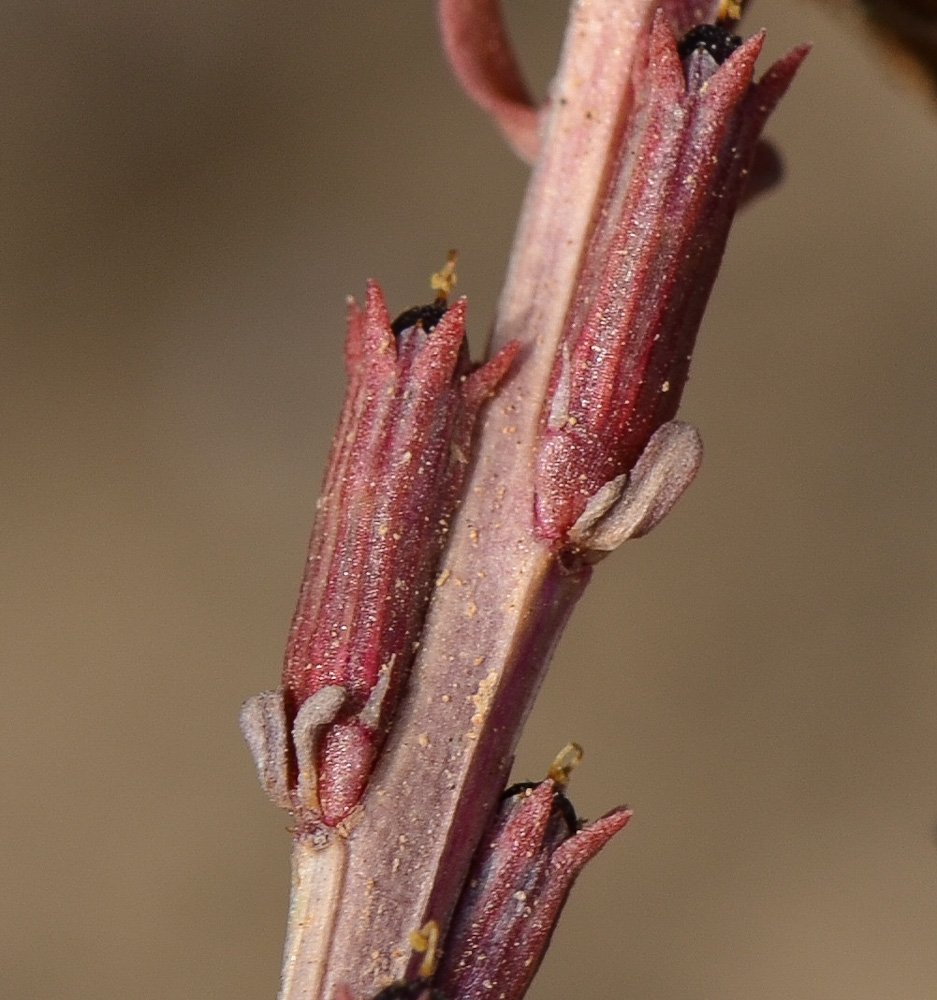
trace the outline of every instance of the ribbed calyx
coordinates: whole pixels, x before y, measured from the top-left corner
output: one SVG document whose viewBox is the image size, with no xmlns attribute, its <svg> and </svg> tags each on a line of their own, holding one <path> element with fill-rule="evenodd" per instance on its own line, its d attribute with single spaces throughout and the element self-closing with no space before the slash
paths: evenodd
<svg viewBox="0 0 937 1000">
<path fill-rule="evenodd" d="M 671 28 L 661 13 L 653 26 L 629 131 L 610 176 L 583 261 L 544 406 L 537 469 L 536 523 L 543 537 L 562 543 L 602 487 L 631 472 L 655 431 L 675 416 L 688 375 L 692 350 L 764 124 L 807 52 L 798 48 L 772 66 L 758 82 L 753 81 L 754 65 L 763 43 L 762 33 L 737 46 L 689 45 L 682 61 Z"/>
<path fill-rule="evenodd" d="M 412 664 L 438 562 L 469 465 L 473 429 L 481 406 L 503 377 L 516 351 L 511 346 L 485 365 L 472 366 L 465 337 L 465 300 L 449 305 L 445 299 L 406 312 L 392 323 L 378 284 L 369 283 L 364 309 L 349 300 L 346 354 L 348 388 L 317 510 L 301 589 L 288 640 L 280 692 L 265 694 L 263 706 L 246 707 L 242 723 L 249 742 L 277 743 L 274 731 L 281 728 L 287 748 L 257 759 L 262 778 L 275 799 L 315 824 L 334 826 L 344 820 L 360 800 Z"/>
<path fill-rule="evenodd" d="M 632 812 L 620 807 L 582 828 L 561 787 L 552 779 L 508 791 L 494 823 L 483 840 L 445 942 L 440 966 L 432 980 L 448 997 L 471 1000 L 494 997 L 517 1000 L 524 995 L 544 955 L 564 902 L 579 872 L 627 822 Z"/>
</svg>

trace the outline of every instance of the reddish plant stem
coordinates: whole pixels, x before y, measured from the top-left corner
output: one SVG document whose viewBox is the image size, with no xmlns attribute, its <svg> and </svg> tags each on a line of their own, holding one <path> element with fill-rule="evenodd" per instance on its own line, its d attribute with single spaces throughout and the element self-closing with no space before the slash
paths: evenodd
<svg viewBox="0 0 937 1000">
<path fill-rule="evenodd" d="M 354 997 L 366 997 L 389 979 L 401 977 L 416 964 L 407 943 L 408 933 L 432 918 L 445 927 L 477 844 L 508 773 L 519 734 L 565 622 L 588 579 L 589 569 L 562 567 L 549 547 L 536 539 L 533 522 L 533 457 L 543 400 L 581 256 L 609 161 L 631 107 L 633 81 L 629 68 L 640 38 L 647 32 L 654 7 L 645 0 L 593 0 L 577 4 L 571 16 L 560 67 L 553 87 L 544 150 L 530 185 L 493 334 L 491 352 L 513 339 L 522 343 L 517 366 L 484 416 L 477 446 L 478 457 L 447 550 L 408 691 L 365 799 L 362 822 L 349 836 L 346 878 L 322 995 L 345 983 Z"/>
</svg>

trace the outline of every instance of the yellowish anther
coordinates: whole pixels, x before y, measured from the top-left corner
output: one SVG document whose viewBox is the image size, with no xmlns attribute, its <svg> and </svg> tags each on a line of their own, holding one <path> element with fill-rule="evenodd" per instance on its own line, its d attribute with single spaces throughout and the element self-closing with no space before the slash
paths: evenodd
<svg viewBox="0 0 937 1000">
<path fill-rule="evenodd" d="M 556 756 L 549 769 L 547 776 L 561 789 L 567 785 L 572 771 L 580 763 L 584 752 L 582 747 L 578 743 L 570 742 Z"/>
<path fill-rule="evenodd" d="M 438 960 L 439 924 L 434 920 L 429 920 L 417 931 L 410 932 L 409 941 L 413 950 L 424 955 L 419 971 L 420 977 L 427 978 L 435 973 Z"/>
<path fill-rule="evenodd" d="M 719 10 L 717 16 L 717 22 L 723 25 L 731 25 L 738 21 L 741 17 L 744 0 L 721 0 Z"/>
<path fill-rule="evenodd" d="M 458 250 L 451 250 L 447 257 L 447 261 L 442 270 L 433 274 L 430 280 L 431 287 L 437 294 L 437 300 L 446 301 L 457 283 L 456 264 L 458 257 Z"/>
</svg>

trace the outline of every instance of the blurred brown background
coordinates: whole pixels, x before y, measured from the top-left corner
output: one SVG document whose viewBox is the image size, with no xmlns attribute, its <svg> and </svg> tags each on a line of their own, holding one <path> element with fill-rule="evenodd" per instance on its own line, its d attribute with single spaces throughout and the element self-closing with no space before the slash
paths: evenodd
<svg viewBox="0 0 937 1000">
<path fill-rule="evenodd" d="M 478 343 L 490 319 L 527 173 L 453 85 L 442 62 L 427 0 L 327 3 L 6 3 L 0 17 L 2 380 L 2 594 L 3 872 L 0 992 L 4 998 L 273 1000 L 289 882 L 287 820 L 262 798 L 235 723 L 241 699 L 275 683 L 326 449 L 342 391 L 343 298 L 378 276 L 395 311 L 426 298 L 428 275 L 454 245 Z M 562 647 L 521 747 L 517 776 L 537 777 L 567 738 L 587 747 L 571 793 L 586 817 L 626 799 L 637 817 L 579 882 L 532 996 L 714 1000 L 926 1000 L 937 996 L 937 464 L 934 411 L 937 394 L 937 114 L 885 72 L 863 42 L 807 4 L 762 0 L 749 20 L 770 26 L 769 55 L 807 38 L 816 49 L 770 128 L 790 164 L 786 185 L 740 219 L 703 333 L 683 414 L 701 426 L 708 448 L 701 478 L 662 529 L 605 563 Z M 563 1 L 515 0 L 507 5 L 536 84 L 549 78 L 566 9 Z"/>
</svg>

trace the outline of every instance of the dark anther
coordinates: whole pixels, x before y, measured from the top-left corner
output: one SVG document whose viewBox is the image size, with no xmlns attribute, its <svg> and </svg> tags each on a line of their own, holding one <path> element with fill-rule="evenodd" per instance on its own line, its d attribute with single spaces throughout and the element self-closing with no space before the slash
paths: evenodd
<svg viewBox="0 0 937 1000">
<path fill-rule="evenodd" d="M 531 782 L 519 782 L 511 785 L 502 792 L 501 797 L 502 802 L 508 799 L 534 789 L 538 786 L 539 782 Z"/>
<path fill-rule="evenodd" d="M 694 52 L 702 50 L 707 52 L 717 64 L 722 64 L 742 43 L 742 39 L 738 36 L 731 34 L 721 26 L 710 24 L 700 24 L 690 30 L 678 43 L 678 53 L 681 60 L 685 60 Z"/>
<path fill-rule="evenodd" d="M 418 979 L 410 982 L 395 982 L 384 988 L 374 996 L 371 1000 L 422 1000 L 448 1000 L 440 990 L 430 987 L 426 979 Z"/>
<path fill-rule="evenodd" d="M 405 330 L 418 324 L 422 326 L 424 331 L 429 332 L 436 326 L 448 308 L 448 303 L 443 299 L 438 299 L 431 304 L 413 307 L 404 311 L 392 322 L 391 327 L 394 334 L 398 336 Z"/>
<path fill-rule="evenodd" d="M 553 797 L 553 806 L 561 812 L 572 835 L 580 830 L 580 822 L 573 805 L 563 792 L 556 790 Z M 508 787 L 501 795 L 501 801 L 504 802 L 511 798 L 521 795 L 538 787 L 539 782 L 519 782 Z"/>
</svg>

